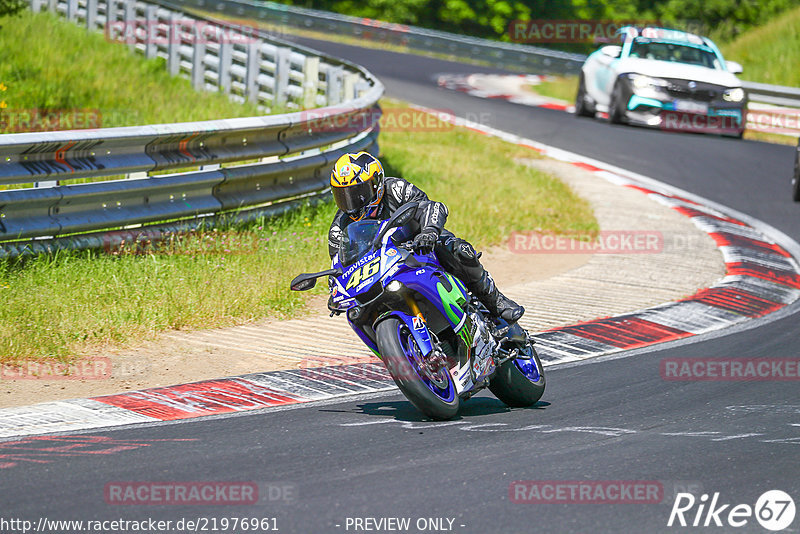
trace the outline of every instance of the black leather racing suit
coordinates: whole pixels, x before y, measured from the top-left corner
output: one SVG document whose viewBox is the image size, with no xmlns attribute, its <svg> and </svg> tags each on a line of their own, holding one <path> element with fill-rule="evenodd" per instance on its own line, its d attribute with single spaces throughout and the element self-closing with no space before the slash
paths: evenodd
<svg viewBox="0 0 800 534">
<path fill-rule="evenodd" d="M 524 309 L 500 293 L 491 277 L 481 264 L 474 248 L 470 243 L 456 236 L 444 228 L 448 213 L 448 209 L 443 203 L 430 200 L 424 191 L 400 177 L 385 177 L 384 194 L 375 219 L 389 219 L 399 207 L 410 202 L 419 202 L 410 230 L 417 233 L 433 229 L 439 236 L 434 249 L 439 262 L 448 272 L 462 280 L 467 288 L 486 305 L 491 312 L 509 321 L 517 321 L 524 311 Z M 329 231 L 328 243 L 331 259 L 338 251 L 343 229 L 353 221 L 347 214 L 339 210 L 335 215 Z"/>
</svg>

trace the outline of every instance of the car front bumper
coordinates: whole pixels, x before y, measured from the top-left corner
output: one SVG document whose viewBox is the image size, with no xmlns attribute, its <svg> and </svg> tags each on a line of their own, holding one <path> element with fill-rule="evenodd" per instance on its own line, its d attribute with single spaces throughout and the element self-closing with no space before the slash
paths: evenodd
<svg viewBox="0 0 800 534">
<path fill-rule="evenodd" d="M 683 131 L 705 133 L 737 134 L 743 130 L 746 118 L 747 97 L 739 102 L 732 102 L 722 99 L 722 93 L 725 88 L 703 84 L 703 91 L 694 94 L 684 88 L 679 98 L 665 90 L 655 90 L 648 88 L 636 90 L 629 81 L 625 78 L 623 86 L 624 105 L 623 110 L 625 118 L 630 123 L 660 128 L 671 131 Z M 705 98 L 693 98 L 693 96 L 705 96 Z"/>
</svg>

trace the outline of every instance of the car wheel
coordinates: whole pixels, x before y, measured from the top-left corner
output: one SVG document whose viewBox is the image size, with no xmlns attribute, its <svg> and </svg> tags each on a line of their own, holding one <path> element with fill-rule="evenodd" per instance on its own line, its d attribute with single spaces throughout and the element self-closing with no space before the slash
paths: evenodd
<svg viewBox="0 0 800 534">
<path fill-rule="evenodd" d="M 624 114 L 621 108 L 623 98 L 622 95 L 622 87 L 618 82 L 613 88 L 609 110 L 609 119 L 612 124 L 620 124 L 624 122 Z"/>
<path fill-rule="evenodd" d="M 576 97 L 575 106 L 575 115 L 579 117 L 594 117 L 594 111 L 589 109 L 589 107 L 586 103 L 586 99 L 585 80 L 583 74 L 581 73 L 579 80 L 578 92 Z"/>
</svg>

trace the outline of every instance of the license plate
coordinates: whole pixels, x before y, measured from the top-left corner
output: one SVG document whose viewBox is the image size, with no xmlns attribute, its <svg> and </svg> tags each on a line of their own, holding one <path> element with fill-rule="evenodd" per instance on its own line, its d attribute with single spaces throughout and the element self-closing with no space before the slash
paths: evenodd
<svg viewBox="0 0 800 534">
<path fill-rule="evenodd" d="M 681 112 L 701 114 L 707 114 L 709 109 L 707 104 L 699 103 L 691 101 L 679 100 L 675 102 L 675 110 Z"/>
</svg>

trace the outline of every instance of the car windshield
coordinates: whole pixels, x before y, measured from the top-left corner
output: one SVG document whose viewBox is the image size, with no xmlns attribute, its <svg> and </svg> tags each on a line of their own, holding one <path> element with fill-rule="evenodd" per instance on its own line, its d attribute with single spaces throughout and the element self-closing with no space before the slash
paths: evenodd
<svg viewBox="0 0 800 534">
<path fill-rule="evenodd" d="M 364 220 L 351 223 L 345 228 L 340 243 L 339 254 L 341 262 L 344 267 L 350 266 L 365 254 L 370 248 L 380 228 L 381 221 L 375 220 Z"/>
<path fill-rule="evenodd" d="M 666 42 L 656 42 L 648 40 L 637 40 L 632 43 L 630 57 L 634 57 L 648 59 L 697 65 L 709 68 L 716 69 L 720 68 L 716 56 L 711 50 L 692 46 Z"/>
</svg>

